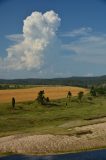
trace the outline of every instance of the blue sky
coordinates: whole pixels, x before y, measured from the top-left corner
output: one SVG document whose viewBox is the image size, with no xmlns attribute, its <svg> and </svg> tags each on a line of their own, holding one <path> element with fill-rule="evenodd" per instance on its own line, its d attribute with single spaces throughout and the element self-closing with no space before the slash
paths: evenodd
<svg viewBox="0 0 106 160">
<path fill-rule="evenodd" d="M 0 78 L 29 78 L 33 77 L 40 78 L 64 77 L 77 76 L 87 76 L 106 75 L 106 17 L 106 0 L 41 0 L 0 0 L 0 61 Z"/>
</svg>

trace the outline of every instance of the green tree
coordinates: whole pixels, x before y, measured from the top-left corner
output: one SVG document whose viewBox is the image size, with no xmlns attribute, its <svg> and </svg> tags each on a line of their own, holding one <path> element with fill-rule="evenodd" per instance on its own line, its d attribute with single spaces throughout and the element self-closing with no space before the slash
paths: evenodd
<svg viewBox="0 0 106 160">
<path fill-rule="evenodd" d="M 92 86 L 90 90 L 90 92 L 91 96 L 95 97 L 97 94 L 96 95 L 96 90 L 94 86 Z"/>
<path fill-rule="evenodd" d="M 45 94 L 44 90 L 43 90 L 39 92 L 37 98 L 38 103 L 42 104 L 43 106 L 45 103 L 45 98 L 44 94 Z"/>
<path fill-rule="evenodd" d="M 84 95 L 84 92 L 82 91 L 81 90 L 78 94 L 78 98 L 80 102 L 81 102 Z"/>
<path fill-rule="evenodd" d="M 49 97 L 45 97 L 45 93 L 43 89 L 42 91 L 39 92 L 36 100 L 39 101 L 37 102 L 43 105 L 45 105 L 49 103 L 50 101 Z"/>
</svg>

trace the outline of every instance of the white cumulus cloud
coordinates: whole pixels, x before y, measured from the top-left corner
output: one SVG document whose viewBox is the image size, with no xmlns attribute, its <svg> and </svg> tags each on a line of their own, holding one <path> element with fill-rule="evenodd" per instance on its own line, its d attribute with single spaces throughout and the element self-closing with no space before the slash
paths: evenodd
<svg viewBox="0 0 106 160">
<path fill-rule="evenodd" d="M 92 32 L 92 28 L 90 27 L 81 27 L 83 28 L 76 29 L 72 31 L 64 33 L 62 36 L 65 37 L 74 37 L 81 36 L 85 36 Z"/>
<path fill-rule="evenodd" d="M 6 56 L 3 60 L 2 58 L 2 62 L 5 68 L 13 69 L 14 70 L 18 70 L 25 69 L 30 70 L 34 68 L 40 68 L 43 63 L 44 58 L 46 53 L 50 46 L 56 42 L 56 31 L 57 31 L 60 24 L 61 19 L 59 17 L 54 11 L 49 11 L 43 14 L 39 12 L 34 12 L 24 20 L 23 29 L 23 34 L 21 35 L 14 35 L 8 36 L 9 39 L 17 41 L 16 44 L 15 44 L 11 46 L 7 49 L 7 58 Z"/>
</svg>

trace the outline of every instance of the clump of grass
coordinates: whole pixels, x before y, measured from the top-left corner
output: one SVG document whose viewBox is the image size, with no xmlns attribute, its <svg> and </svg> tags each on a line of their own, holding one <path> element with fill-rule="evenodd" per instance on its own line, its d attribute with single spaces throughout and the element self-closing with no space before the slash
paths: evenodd
<svg viewBox="0 0 106 160">
<path fill-rule="evenodd" d="M 80 136 L 88 134 L 92 134 L 93 132 L 90 130 L 80 130 L 82 131 L 78 131 L 74 134 L 79 137 Z"/>
</svg>

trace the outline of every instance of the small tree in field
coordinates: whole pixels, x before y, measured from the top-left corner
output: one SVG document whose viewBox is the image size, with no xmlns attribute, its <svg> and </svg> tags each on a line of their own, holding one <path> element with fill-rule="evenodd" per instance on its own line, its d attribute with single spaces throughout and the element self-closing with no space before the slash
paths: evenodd
<svg viewBox="0 0 106 160">
<path fill-rule="evenodd" d="M 78 94 L 78 98 L 80 102 L 81 102 L 84 95 L 84 92 L 82 91 L 81 90 Z"/>
<path fill-rule="evenodd" d="M 97 93 L 96 95 L 96 90 L 93 85 L 90 90 L 90 92 L 91 96 L 96 97 Z"/>
<path fill-rule="evenodd" d="M 12 107 L 14 110 L 15 106 L 15 98 L 13 96 L 12 101 Z"/>
<path fill-rule="evenodd" d="M 48 104 L 50 101 L 49 97 L 45 97 L 45 93 L 44 90 L 43 90 L 39 92 L 36 100 L 39 101 L 37 102 L 43 105 Z"/>
<path fill-rule="evenodd" d="M 68 91 L 67 97 L 69 100 L 70 102 L 70 100 L 72 96 L 72 95 L 71 91 Z"/>
<path fill-rule="evenodd" d="M 43 106 L 45 103 L 45 98 L 44 94 L 45 94 L 44 90 L 43 90 L 39 92 L 37 98 L 38 103 L 42 104 Z"/>
</svg>

